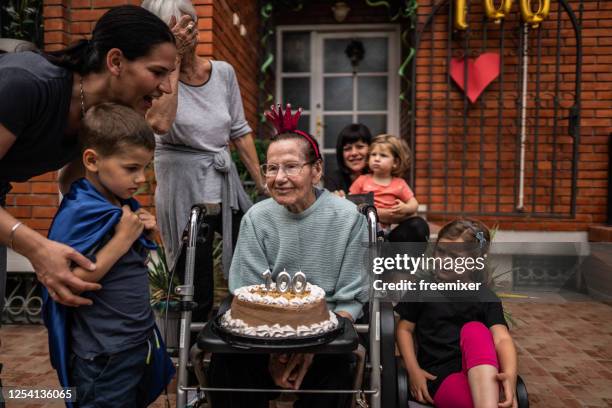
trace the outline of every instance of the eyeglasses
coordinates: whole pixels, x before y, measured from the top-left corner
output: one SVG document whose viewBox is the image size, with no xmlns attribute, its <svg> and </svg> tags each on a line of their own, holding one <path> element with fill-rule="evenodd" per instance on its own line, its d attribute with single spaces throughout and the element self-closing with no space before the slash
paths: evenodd
<svg viewBox="0 0 612 408">
<path fill-rule="evenodd" d="M 304 166 L 308 165 L 313 164 L 313 161 L 300 163 L 301 162 L 292 162 L 280 165 L 272 163 L 264 164 L 260 166 L 262 173 L 265 177 L 276 177 L 281 169 L 288 176 L 295 176 L 301 173 Z"/>
</svg>

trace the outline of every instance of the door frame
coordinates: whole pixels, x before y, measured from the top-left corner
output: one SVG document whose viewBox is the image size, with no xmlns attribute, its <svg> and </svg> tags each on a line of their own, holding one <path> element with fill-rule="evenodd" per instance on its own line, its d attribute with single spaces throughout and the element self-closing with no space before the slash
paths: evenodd
<svg viewBox="0 0 612 408">
<path fill-rule="evenodd" d="M 341 38 L 370 37 L 376 34 L 389 35 L 387 102 L 388 107 L 387 132 L 400 136 L 400 78 L 397 73 L 400 67 L 401 57 L 400 35 L 401 31 L 399 24 L 349 24 L 345 25 L 327 24 L 320 25 L 280 25 L 276 27 L 276 34 L 275 91 L 276 101 L 281 101 L 282 81 L 285 76 L 282 73 L 282 37 L 284 32 L 299 31 L 308 31 L 312 32 L 310 47 L 311 52 L 310 65 L 310 109 L 303 113 L 309 115 L 309 128 L 319 143 L 323 154 L 335 153 L 335 149 L 324 148 L 323 132 L 321 131 L 323 88 L 324 79 L 322 70 L 323 64 L 323 54 L 320 46 L 325 38 Z M 287 77 L 293 76 L 290 73 Z"/>
</svg>

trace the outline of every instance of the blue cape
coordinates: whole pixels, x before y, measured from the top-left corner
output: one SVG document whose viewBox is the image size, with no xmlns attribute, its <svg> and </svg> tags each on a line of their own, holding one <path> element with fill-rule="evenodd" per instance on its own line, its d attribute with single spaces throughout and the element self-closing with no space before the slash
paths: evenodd
<svg viewBox="0 0 612 408">
<path fill-rule="evenodd" d="M 98 192 L 90 182 L 83 178 L 73 183 L 69 192 L 63 199 L 49 231 L 49 239 L 63 243 L 84 254 L 98 250 L 98 246 L 107 234 L 111 234 L 122 215 L 122 209 L 110 203 L 102 194 Z M 68 308 L 52 300 L 44 286 L 42 290 L 43 300 L 43 319 L 48 331 L 50 360 L 52 365 L 56 370 L 62 387 L 70 387 L 68 365 L 70 353 L 69 342 L 70 337 L 69 330 Z M 152 361 L 154 374 L 148 389 L 148 404 L 152 403 L 158 397 L 175 374 L 175 369 L 167 353 L 156 325 L 154 329 L 159 341 L 153 348 Z M 150 249 L 156 249 L 156 244 L 142 235 L 136 242 L 145 248 Z M 134 198 L 120 202 L 124 205 L 129 205 L 133 212 L 141 206 Z M 66 402 L 66 406 L 70 408 L 74 406 L 71 402 Z"/>
</svg>

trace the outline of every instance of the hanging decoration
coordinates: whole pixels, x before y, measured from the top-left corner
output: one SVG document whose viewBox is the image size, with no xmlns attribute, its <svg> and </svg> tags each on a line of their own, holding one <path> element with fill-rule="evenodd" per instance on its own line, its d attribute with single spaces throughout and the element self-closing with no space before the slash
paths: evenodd
<svg viewBox="0 0 612 408">
<path fill-rule="evenodd" d="M 495 8 L 495 0 L 484 0 L 483 4 L 487 18 L 497 23 L 498 23 L 507 16 L 510 12 L 513 0 L 502 0 L 499 8 Z"/>
<path fill-rule="evenodd" d="M 345 51 L 345 55 L 350 59 L 352 67 L 354 76 L 357 72 L 357 68 L 360 62 L 364 59 L 365 53 L 365 49 L 363 44 L 360 40 L 354 39 L 347 45 Z"/>
<path fill-rule="evenodd" d="M 542 21 L 547 18 L 550 11 L 550 0 L 538 0 L 538 8 L 536 12 L 532 11 L 531 0 L 519 0 L 519 5 L 523 21 L 528 24 L 532 25 L 533 28 L 537 28 Z M 500 6 L 496 7 L 496 0 L 483 0 L 483 6 L 488 19 L 498 23 L 510 13 L 513 0 L 500 0 Z M 470 0 L 455 0 L 454 4 L 455 8 L 454 13 L 454 27 L 458 30 L 464 31 L 468 28 L 467 19 L 467 2 Z"/>
<path fill-rule="evenodd" d="M 496 53 L 484 53 L 476 58 L 468 58 L 467 62 L 462 58 L 452 58 L 450 62 L 450 75 L 453 80 L 466 95 L 471 103 L 475 103 L 487 86 L 499 76 L 500 72 L 500 56 Z M 465 70 L 467 67 L 467 75 Z M 463 82 L 467 82 L 467 85 Z"/>
<path fill-rule="evenodd" d="M 523 21 L 528 24 L 531 24 L 533 28 L 537 28 L 542 21 L 547 17 L 550 11 L 550 0 L 538 0 L 538 10 L 535 12 L 532 11 L 531 4 L 531 0 L 519 0 L 520 8 Z"/>
<path fill-rule="evenodd" d="M 460 30 L 467 30 L 468 26 L 467 21 L 467 5 L 466 0 L 455 0 L 454 19 L 454 25 L 455 29 Z"/>
<path fill-rule="evenodd" d="M 260 102 L 259 106 L 263 107 L 268 105 L 273 101 L 274 97 L 269 91 L 266 86 L 269 80 L 270 70 L 274 60 L 274 31 L 273 17 L 275 9 L 288 8 L 294 11 L 300 11 L 303 7 L 303 0 L 265 0 L 260 10 L 262 32 L 260 43 L 263 51 L 262 56 L 262 62 L 260 68 L 259 92 L 260 96 Z M 261 111 L 260 118 L 260 123 L 266 123 L 266 119 L 263 113 L 264 109 L 258 109 Z"/>
<path fill-rule="evenodd" d="M 274 49 L 275 41 L 274 12 L 281 9 L 289 9 L 293 11 L 299 11 L 303 9 L 303 0 L 264 0 L 260 9 L 261 23 L 261 38 L 262 56 L 260 68 L 259 92 L 260 96 L 259 106 L 264 107 L 270 104 L 274 97 L 269 91 L 267 85 L 269 84 L 271 68 L 274 62 Z M 415 54 L 415 49 L 409 41 L 409 34 L 416 27 L 418 0 L 401 0 L 397 1 L 377 0 L 366 0 L 367 5 L 373 7 L 386 7 L 389 12 L 390 21 L 407 20 L 408 24 L 403 28 L 401 35 L 402 46 L 409 51 L 398 69 L 398 74 L 403 82 L 402 89 L 408 89 L 410 82 L 407 76 L 407 70 L 411 61 Z M 401 91 L 399 99 L 408 103 L 408 99 L 405 96 L 405 91 Z M 261 123 L 267 122 L 263 113 L 259 116 Z"/>
<path fill-rule="evenodd" d="M 493 22 L 498 23 L 508 15 L 511 9 L 513 0 L 501 0 L 500 6 L 496 9 L 495 4 L 495 0 L 483 0 L 483 5 L 487 18 Z M 468 27 L 467 20 L 467 2 L 470 0 L 455 0 L 454 23 L 454 27 L 458 30 L 466 31 Z M 530 0 L 523 0 L 528 1 Z"/>
<path fill-rule="evenodd" d="M 415 49 L 409 41 L 408 38 L 410 31 L 416 27 L 418 3 L 418 0 L 404 0 L 391 2 L 383 0 L 366 0 L 367 4 L 372 7 L 386 7 L 389 12 L 391 22 L 395 21 L 401 18 L 409 21 L 409 25 L 402 30 L 401 36 L 402 46 L 409 51 L 402 62 L 398 71 L 399 78 L 406 84 L 400 89 L 408 89 L 410 84 L 406 71 L 411 61 L 415 54 Z M 409 102 L 405 95 L 405 90 L 400 93 L 399 99 L 407 103 Z"/>
</svg>

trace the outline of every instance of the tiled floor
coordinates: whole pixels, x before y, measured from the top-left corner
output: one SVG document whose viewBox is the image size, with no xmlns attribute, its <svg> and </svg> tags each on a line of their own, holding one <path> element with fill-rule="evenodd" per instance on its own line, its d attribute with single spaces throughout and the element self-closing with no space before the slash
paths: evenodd
<svg viewBox="0 0 612 408">
<path fill-rule="evenodd" d="M 605 304 L 592 302 L 552 303 L 505 303 L 506 309 L 511 312 L 518 325 L 511 329 L 519 352 L 519 372 L 527 384 L 531 407 L 542 408 L 561 407 L 612 407 L 612 307 Z M 18 385 L 34 387 L 57 386 L 55 373 L 48 362 L 46 331 L 42 326 L 11 325 L 0 328 L 2 347 L 0 351 L 0 360 L 5 366 L 2 377 L 3 384 L 13 386 Z M 25 408 L 60 407 L 64 405 L 47 403 L 43 404 L 8 404 L 8 407 Z M 165 405 L 162 396 L 154 406 L 161 408 Z M 170 395 L 171 405 L 174 408 L 174 395 Z"/>
<path fill-rule="evenodd" d="M 0 328 L 0 336 L 2 343 L 0 350 L 0 362 L 4 364 L 1 378 L 4 386 L 24 386 L 32 388 L 57 387 L 59 386 L 55 370 L 51 367 L 48 356 L 47 332 L 43 325 L 8 325 Z M 64 403 L 58 402 L 39 403 L 31 403 L 27 404 L 21 403 L 7 403 L 7 408 L 39 408 L 64 407 Z M 153 407 L 162 408 L 166 406 L 162 395 Z M 172 406 L 174 406 L 175 396 L 171 395 Z"/>
<path fill-rule="evenodd" d="M 612 307 L 602 303 L 586 302 L 574 302 L 570 303 L 548 305 L 542 304 L 520 303 L 505 304 L 506 309 L 511 311 L 518 324 L 512 331 L 519 353 L 519 370 L 527 384 L 531 406 L 542 407 L 612 407 Z"/>
</svg>

